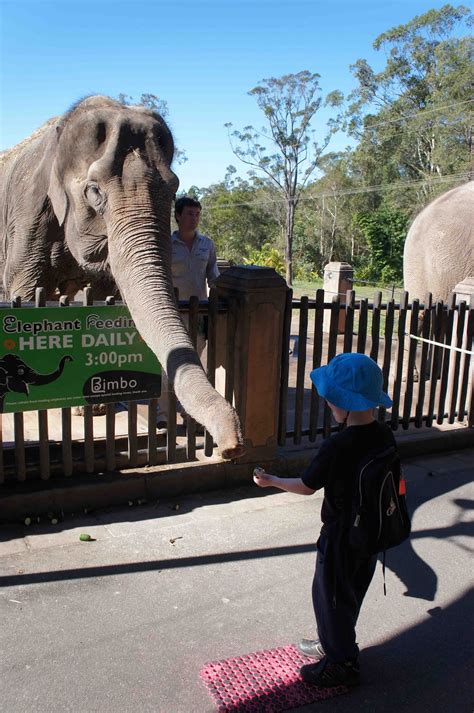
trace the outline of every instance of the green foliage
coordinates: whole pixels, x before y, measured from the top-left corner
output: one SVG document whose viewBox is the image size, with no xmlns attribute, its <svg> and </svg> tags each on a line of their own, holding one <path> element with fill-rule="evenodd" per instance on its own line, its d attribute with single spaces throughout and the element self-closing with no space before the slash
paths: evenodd
<svg viewBox="0 0 474 713">
<path fill-rule="evenodd" d="M 351 68 L 359 84 L 350 96 L 351 104 L 348 112 L 350 132 L 359 142 L 352 159 L 368 185 L 383 184 L 386 188 L 379 198 L 398 208 L 414 212 L 438 194 L 453 186 L 460 179 L 455 177 L 452 184 L 437 182 L 438 177 L 466 173 L 470 162 L 471 123 L 469 102 L 472 98 L 472 36 L 458 36 L 462 26 L 471 24 L 472 18 L 467 7 L 446 5 L 438 10 L 432 10 L 378 36 L 373 45 L 376 50 L 383 50 L 387 58 L 385 67 L 377 74 L 364 59 L 359 59 Z M 417 181 L 419 186 L 393 190 L 390 185 L 400 181 Z"/>
<path fill-rule="evenodd" d="M 244 258 L 243 263 L 249 265 L 259 265 L 274 268 L 277 272 L 283 276 L 285 275 L 285 260 L 283 254 L 270 243 L 265 243 L 259 250 L 255 249 L 249 251 L 246 257 Z"/>
<path fill-rule="evenodd" d="M 403 249 L 407 228 L 407 216 L 384 205 L 370 213 L 359 213 L 354 216 L 354 221 L 362 232 L 368 247 L 369 259 L 356 266 L 356 279 L 375 282 L 379 284 L 398 283 L 402 281 L 403 273 Z"/>
<path fill-rule="evenodd" d="M 299 259 L 295 261 L 294 279 L 299 282 L 313 282 L 318 279 L 319 275 L 320 275 L 319 271 L 315 269 L 315 262 L 312 261 L 308 262 Z"/>
<path fill-rule="evenodd" d="M 200 229 L 215 241 L 218 255 L 237 263 L 241 263 L 250 250 L 259 250 L 265 242 L 276 241 L 278 234 L 278 225 L 272 213 L 273 207 L 264 190 L 255 188 L 246 182 L 241 181 L 233 182 L 227 176 L 227 181 L 200 190 L 196 197 L 200 200 L 203 208 L 201 218 Z"/>
</svg>

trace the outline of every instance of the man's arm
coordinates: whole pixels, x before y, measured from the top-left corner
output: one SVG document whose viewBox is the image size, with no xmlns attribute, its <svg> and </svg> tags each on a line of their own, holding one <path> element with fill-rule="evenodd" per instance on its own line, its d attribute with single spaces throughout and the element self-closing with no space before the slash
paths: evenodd
<svg viewBox="0 0 474 713">
<path fill-rule="evenodd" d="M 315 491 L 304 484 L 301 478 L 283 478 L 267 473 L 262 469 L 255 469 L 253 478 L 255 483 L 260 487 L 276 487 L 287 492 L 303 495 L 312 495 Z"/>
<path fill-rule="evenodd" d="M 212 287 L 214 282 L 220 274 L 217 265 L 217 259 L 215 246 L 212 240 L 210 240 L 211 244 L 209 254 L 209 258 L 206 270 L 206 276 L 209 287 Z"/>
</svg>

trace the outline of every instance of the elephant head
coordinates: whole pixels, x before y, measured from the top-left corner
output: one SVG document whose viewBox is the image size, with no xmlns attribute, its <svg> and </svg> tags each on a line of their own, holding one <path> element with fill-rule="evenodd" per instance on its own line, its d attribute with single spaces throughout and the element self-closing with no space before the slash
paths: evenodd
<svg viewBox="0 0 474 713">
<path fill-rule="evenodd" d="M 18 356 L 14 354 L 6 354 L 0 361 L 0 398 L 2 401 L 7 392 L 14 392 L 29 395 L 29 385 L 43 385 L 51 383 L 57 379 L 62 374 L 66 362 L 74 360 L 70 355 L 62 357 L 57 369 L 48 374 L 40 374 L 31 368 Z"/>
<path fill-rule="evenodd" d="M 24 245 L 15 251 L 24 258 L 26 271 L 13 258 L 7 257 L 7 290 L 23 297 L 31 297 L 35 287 L 44 285 L 55 273 L 57 282 L 52 287 L 76 280 L 79 268 L 93 285 L 116 284 L 142 337 L 156 355 L 172 382 L 177 396 L 187 413 L 205 426 L 215 439 L 224 458 L 236 458 L 244 453 L 239 421 L 234 409 L 210 386 L 176 306 L 171 276 L 170 212 L 179 181 L 171 169 L 174 147 L 170 131 L 161 117 L 150 109 L 126 106 L 106 97 L 94 96 L 81 101 L 63 116 L 56 127 L 48 126 L 30 146 L 29 164 L 35 155 L 39 166 L 32 179 L 36 184 L 36 195 L 30 199 L 42 216 L 30 221 L 21 238 L 19 226 L 12 230 L 12 241 L 31 241 L 29 253 Z M 43 225 L 42 233 L 31 240 L 33 223 Z M 23 166 L 16 164 L 19 177 L 27 162 L 23 157 Z"/>
</svg>

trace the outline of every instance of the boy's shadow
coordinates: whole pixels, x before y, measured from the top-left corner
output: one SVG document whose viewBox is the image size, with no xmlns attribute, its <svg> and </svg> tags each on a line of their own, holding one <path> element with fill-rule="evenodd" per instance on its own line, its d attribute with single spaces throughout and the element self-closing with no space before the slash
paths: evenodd
<svg viewBox="0 0 474 713">
<path fill-rule="evenodd" d="M 436 572 L 418 554 L 413 546 L 416 540 L 427 537 L 448 540 L 454 537 L 463 536 L 467 537 L 474 535 L 474 522 L 468 522 L 462 518 L 462 512 L 474 508 L 474 501 L 460 498 L 452 501 L 458 506 L 459 510 L 458 522 L 450 526 L 413 531 L 409 540 L 392 550 L 388 550 L 386 554 L 386 565 L 405 585 L 407 589 L 405 596 L 433 601 L 436 595 L 438 578 Z M 472 481 L 472 475 L 467 468 L 460 471 L 440 475 L 433 477 L 427 476 L 417 481 L 409 482 L 407 502 L 412 520 L 416 509 L 421 505 L 439 496 L 444 495 Z"/>
<path fill-rule="evenodd" d="M 472 632 L 472 613 L 474 605 L 474 589 L 466 591 L 460 598 L 445 608 L 437 607 L 429 611 L 430 617 L 378 645 L 364 649 L 361 655 L 363 666 L 366 698 L 372 698 L 377 711 L 377 701 L 383 697 L 383 710 L 388 711 L 431 711 L 466 711 L 472 708 L 472 673 L 473 655 Z M 355 704 L 352 711 L 362 710 Z"/>
</svg>

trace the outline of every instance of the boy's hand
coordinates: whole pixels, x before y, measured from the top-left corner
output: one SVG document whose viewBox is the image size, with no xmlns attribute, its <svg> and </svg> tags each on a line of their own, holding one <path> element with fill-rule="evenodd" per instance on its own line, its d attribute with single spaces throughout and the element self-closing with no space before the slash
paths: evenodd
<svg viewBox="0 0 474 713">
<path fill-rule="evenodd" d="M 253 479 L 256 484 L 260 487 L 266 487 L 274 485 L 274 476 L 265 472 L 265 470 L 261 468 L 255 468 L 253 474 Z"/>
</svg>

